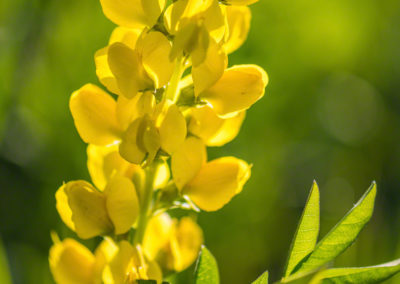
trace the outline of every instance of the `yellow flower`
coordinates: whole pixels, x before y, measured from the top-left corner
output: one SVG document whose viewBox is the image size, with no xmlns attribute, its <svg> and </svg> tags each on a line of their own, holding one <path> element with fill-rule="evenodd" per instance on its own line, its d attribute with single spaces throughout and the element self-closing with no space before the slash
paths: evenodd
<svg viewBox="0 0 400 284">
<path fill-rule="evenodd" d="M 231 141 L 236 137 L 239 132 L 241 126 L 245 117 L 245 111 L 239 112 L 234 115 L 234 116 L 224 119 L 216 115 L 212 108 L 206 105 L 198 108 L 191 108 L 188 112 L 188 132 L 202 139 L 204 143 L 208 146 L 221 146 Z"/>
<path fill-rule="evenodd" d="M 94 185 L 101 190 L 103 190 L 113 174 L 119 174 L 128 178 L 132 181 L 136 189 L 137 194 L 140 201 L 143 194 L 145 179 L 146 178 L 144 169 L 138 165 L 129 163 L 120 156 L 117 145 L 103 146 L 98 146 L 91 144 L 87 147 L 88 162 L 87 163 L 89 172 Z M 170 172 L 168 164 L 164 161 L 160 161 L 156 174 L 153 187 L 157 189 L 164 187 L 168 182 L 170 177 Z"/>
<path fill-rule="evenodd" d="M 100 0 L 104 14 L 112 21 L 117 25 L 124 26 L 130 28 L 142 28 L 146 26 L 151 27 L 156 23 L 158 18 L 163 10 L 165 5 L 166 0 Z"/>
<path fill-rule="evenodd" d="M 189 217 L 184 217 L 179 220 L 175 218 L 173 220 L 167 213 L 163 213 L 152 218 L 148 223 L 143 243 L 143 248 L 149 259 L 157 260 L 160 264 L 168 270 L 182 271 L 191 265 L 197 258 L 201 245 L 203 242 L 203 236 L 201 228 Z"/>
<path fill-rule="evenodd" d="M 247 37 L 250 28 L 251 14 L 250 9 L 246 6 L 227 6 L 226 8 L 227 26 L 227 30 L 225 36 L 224 43 L 224 47 L 227 53 L 231 53 L 239 48 L 243 44 Z"/>
<path fill-rule="evenodd" d="M 146 159 L 149 163 L 153 160 L 159 149 L 161 149 L 168 154 L 172 154 L 180 145 L 184 140 L 186 136 L 186 122 L 184 117 L 176 105 L 170 103 L 166 100 L 156 106 L 154 95 L 149 92 L 142 93 L 130 100 L 120 96 L 117 102 L 109 95 L 94 85 L 88 84 L 72 94 L 70 101 L 70 109 L 78 132 L 83 140 L 87 143 L 103 146 L 120 143 L 119 148 L 120 153 L 123 158 L 132 163 L 140 164 Z"/>
<path fill-rule="evenodd" d="M 215 211 L 221 208 L 232 199 L 232 197 L 241 192 L 243 186 L 250 176 L 251 172 L 250 166 L 244 161 L 233 157 L 224 157 L 207 162 L 205 146 L 199 138 L 189 137 L 181 147 L 172 155 L 171 164 L 171 168 L 174 182 L 182 195 L 187 196 L 200 208 L 206 211 Z"/>
<path fill-rule="evenodd" d="M 118 246 L 118 250 L 107 266 L 105 268 L 103 274 L 103 282 L 106 284 L 114 284 L 137 283 L 137 280 L 143 279 L 144 280 L 155 280 L 160 284 L 162 280 L 162 273 L 158 265 L 155 261 L 148 261 L 141 250 L 140 246 L 133 247 L 128 241 L 121 241 Z"/>
<path fill-rule="evenodd" d="M 184 54 L 191 55 L 193 66 L 197 66 L 203 62 L 207 53 L 211 39 L 217 42 L 221 41 L 225 33 L 225 26 L 226 18 L 224 8 L 220 6 L 217 0 L 178 0 L 169 6 L 165 12 L 164 17 L 165 25 L 169 33 L 175 36 L 171 53 L 171 60 Z"/>
<path fill-rule="evenodd" d="M 137 30 L 118 27 L 114 31 L 110 39 L 108 46 L 96 52 L 95 56 L 96 68 L 96 72 L 101 82 L 112 92 L 116 94 L 121 94 L 128 98 L 132 98 L 140 91 L 157 89 L 162 87 L 168 83 L 173 71 L 173 62 L 170 61 L 169 56 L 171 49 L 171 44 L 167 38 L 161 32 L 144 30 L 143 32 Z"/>
<path fill-rule="evenodd" d="M 110 179 L 104 191 L 100 191 L 93 187 L 90 183 L 81 180 L 68 182 L 60 187 L 56 193 L 56 198 L 57 202 L 56 206 L 61 218 L 68 227 L 77 233 L 80 238 L 87 239 L 95 236 L 111 234 L 119 235 L 127 232 L 135 222 L 139 213 L 139 203 L 135 187 L 129 179 L 121 176 L 116 175 Z"/>
<path fill-rule="evenodd" d="M 101 283 L 102 271 L 107 262 L 108 262 L 116 251 L 116 246 L 111 240 L 104 240 L 99 246 L 93 254 L 83 245 L 72 239 L 66 239 L 61 242 L 57 240 L 51 248 L 49 255 L 49 259 L 50 269 L 56 282 L 59 284 L 94 284 Z"/>
<path fill-rule="evenodd" d="M 202 100 L 203 100 L 210 104 L 217 115 L 224 117 L 228 117 L 247 109 L 264 95 L 265 88 L 268 82 L 268 77 L 266 73 L 262 68 L 255 65 L 239 65 L 226 69 L 223 74 L 215 84 L 201 92 L 197 94 L 195 88 L 195 94 Z"/>
</svg>

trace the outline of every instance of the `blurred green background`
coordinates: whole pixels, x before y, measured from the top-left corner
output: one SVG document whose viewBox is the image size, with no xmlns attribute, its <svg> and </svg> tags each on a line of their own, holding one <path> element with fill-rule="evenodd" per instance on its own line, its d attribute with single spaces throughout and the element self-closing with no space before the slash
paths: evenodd
<svg viewBox="0 0 400 284">
<path fill-rule="evenodd" d="M 335 265 L 372 265 L 400 258 L 400 0 L 300 0 L 282 1 L 262 0 L 252 7 L 253 14 L 252 27 L 248 40 L 241 49 L 230 56 L 230 64 L 254 63 L 266 68 L 270 78 L 265 97 L 252 107 L 237 139 L 224 147 L 209 149 L 210 158 L 226 155 L 235 155 L 254 164 L 252 177 L 241 194 L 219 212 L 200 214 L 199 221 L 205 232 L 206 244 L 218 259 L 223 283 L 249 283 L 265 270 L 269 269 L 272 280 L 277 280 L 281 275 L 289 246 L 313 179 L 317 180 L 321 190 L 321 235 L 325 234 L 352 206 L 374 179 L 378 184 L 378 195 L 374 216 L 355 244 L 336 261 Z M 69 94 L 87 82 L 98 83 L 93 60 L 94 51 L 106 45 L 113 25 L 103 16 L 99 1 L 35 0 L 1 0 L 0 5 L 0 234 L 7 256 L 14 283 L 52 283 L 47 261 L 48 250 L 51 244 L 50 230 L 56 230 L 61 237 L 74 236 L 61 222 L 55 209 L 54 193 L 64 180 L 88 179 L 85 146 L 76 132 L 68 107 Z M 398 276 L 387 283 L 400 283 Z"/>
</svg>

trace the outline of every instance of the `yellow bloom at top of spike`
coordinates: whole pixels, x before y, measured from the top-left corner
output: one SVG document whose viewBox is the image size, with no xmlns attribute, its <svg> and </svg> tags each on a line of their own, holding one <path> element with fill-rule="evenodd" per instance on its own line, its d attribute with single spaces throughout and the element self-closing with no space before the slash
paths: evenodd
<svg viewBox="0 0 400 284">
<path fill-rule="evenodd" d="M 193 219 L 188 217 L 172 218 L 168 213 L 169 209 L 177 207 L 214 211 L 221 208 L 240 192 L 251 174 L 251 166 L 241 159 L 228 156 L 208 161 L 206 146 L 221 146 L 233 140 L 238 134 L 248 109 L 263 96 L 269 78 L 261 67 L 254 65 L 240 65 L 228 67 L 228 55 L 240 47 L 246 39 L 250 27 L 251 13 L 247 6 L 258 0 L 100 0 L 104 14 L 117 25 L 111 35 L 107 46 L 97 51 L 95 55 L 96 74 L 99 80 L 114 96 L 91 84 L 87 84 L 72 94 L 69 105 L 79 135 L 87 144 L 87 166 L 93 184 L 82 180 L 71 181 L 61 186 L 56 193 L 56 208 L 63 222 L 83 240 L 102 235 L 104 239 L 93 253 L 72 239 L 56 240 L 50 251 L 49 261 L 52 273 L 57 283 L 65 284 L 74 283 L 103 283 L 112 284 L 135 283 L 140 279 L 162 281 L 162 269 L 167 272 L 184 270 L 194 262 L 203 241 L 202 231 Z"/>
</svg>

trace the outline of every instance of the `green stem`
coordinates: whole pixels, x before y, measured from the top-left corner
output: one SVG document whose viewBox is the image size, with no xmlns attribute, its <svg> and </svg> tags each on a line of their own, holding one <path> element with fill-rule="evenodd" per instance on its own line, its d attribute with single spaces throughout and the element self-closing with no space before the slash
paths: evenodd
<svg viewBox="0 0 400 284">
<path fill-rule="evenodd" d="M 172 73 L 172 75 L 168 86 L 166 92 L 166 98 L 171 100 L 175 104 L 179 97 L 179 82 L 185 70 L 184 58 L 181 56 L 176 59 L 173 75 Z"/>
<path fill-rule="evenodd" d="M 152 164 L 145 168 L 145 187 L 143 193 L 139 216 L 138 223 L 133 243 L 135 244 L 141 244 L 143 240 L 144 235 L 148 220 L 150 216 L 151 210 L 151 205 L 152 197 L 154 189 L 153 190 L 154 181 L 158 168 L 158 164 L 155 160 Z"/>
</svg>

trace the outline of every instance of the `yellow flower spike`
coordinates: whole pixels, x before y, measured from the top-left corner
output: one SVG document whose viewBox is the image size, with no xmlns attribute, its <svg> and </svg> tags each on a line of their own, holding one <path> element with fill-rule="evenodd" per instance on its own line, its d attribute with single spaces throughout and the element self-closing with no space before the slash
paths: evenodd
<svg viewBox="0 0 400 284">
<path fill-rule="evenodd" d="M 257 2 L 260 0 L 223 0 L 220 2 L 230 5 L 249 5 Z"/>
<path fill-rule="evenodd" d="M 168 270 L 182 271 L 191 265 L 197 257 L 202 243 L 203 243 L 203 236 L 201 228 L 189 217 L 184 217 L 179 221 L 176 219 L 172 219 L 168 214 L 164 213 L 151 218 L 149 222 L 146 231 L 143 243 L 143 248 L 147 256 L 151 259 L 157 260 L 160 264 Z"/>
<path fill-rule="evenodd" d="M 171 154 L 177 150 L 185 140 L 187 133 L 187 129 L 186 122 L 185 118 L 176 105 L 172 104 L 168 108 L 165 114 L 159 127 L 160 138 L 161 142 L 161 147 L 166 153 Z"/>
<path fill-rule="evenodd" d="M 115 77 L 118 87 L 122 95 L 128 98 L 131 98 L 135 96 L 139 90 L 142 90 L 151 87 L 153 84 L 151 80 L 148 76 L 141 62 L 139 54 L 134 50 L 122 43 L 117 42 L 112 44 L 108 48 L 108 62 L 110 69 L 112 73 Z"/>
<path fill-rule="evenodd" d="M 195 137 L 188 137 L 185 141 L 176 152 L 172 155 L 171 162 L 171 168 L 173 176 L 173 179 L 178 189 L 182 190 L 183 187 L 196 176 L 202 167 L 205 163 L 207 159 L 207 155 L 205 146 L 203 142 L 199 139 Z"/>
<path fill-rule="evenodd" d="M 227 21 L 228 29 L 226 35 L 225 43 L 224 45 L 225 49 L 228 54 L 233 52 L 239 48 L 243 44 L 247 37 L 250 28 L 251 16 L 251 10 L 246 6 L 227 6 L 226 9 Z"/>
<path fill-rule="evenodd" d="M 165 0 L 100 0 L 102 7 L 104 13 L 110 20 L 118 25 L 130 28 L 142 28 L 146 26 L 151 27 L 157 22 L 157 20 L 165 6 Z"/>
<path fill-rule="evenodd" d="M 216 43 L 214 39 L 210 38 L 210 42 L 205 59 L 200 65 L 193 66 L 192 70 L 192 74 L 194 86 L 195 94 L 199 94 L 213 85 L 220 79 L 223 74 L 227 64 L 228 59 L 226 54 L 220 45 Z"/>
<path fill-rule="evenodd" d="M 174 63 L 169 59 L 169 55 L 171 51 L 171 44 L 164 34 L 160 32 L 150 32 L 142 37 L 137 43 L 137 49 L 142 59 L 143 66 L 148 74 L 152 79 L 154 83 L 155 88 L 160 88 L 168 83 L 170 79 L 173 72 L 174 67 Z"/>
<path fill-rule="evenodd" d="M 96 74 L 102 84 L 111 92 L 119 95 L 120 93 L 116 80 L 110 69 L 108 62 L 108 46 L 97 51 L 95 54 Z M 124 44 L 133 49 L 139 36 L 142 31 L 135 29 L 130 29 L 122 27 L 118 27 L 113 30 L 109 41 L 109 45 L 116 42 L 120 42 Z"/>
<path fill-rule="evenodd" d="M 114 233 L 118 235 L 127 232 L 132 226 L 136 220 L 138 216 L 139 212 L 139 203 L 135 187 L 131 181 L 128 178 L 116 175 L 116 176 L 112 178 L 106 187 L 104 191 L 106 199 L 106 206 L 108 214 L 114 226 Z"/>
<path fill-rule="evenodd" d="M 209 103 L 217 114 L 224 117 L 230 116 L 234 113 L 248 109 L 253 104 L 264 95 L 265 88 L 268 82 L 268 77 L 266 73 L 262 68 L 255 65 L 239 65 L 226 69 L 222 77 L 211 87 L 200 94 L 199 97 Z"/>
<path fill-rule="evenodd" d="M 215 211 L 221 208 L 233 198 L 237 194 L 241 191 L 244 184 L 250 176 L 250 166 L 245 162 L 239 159 L 232 157 L 224 157 L 209 162 L 204 165 L 193 179 L 183 188 L 182 193 L 189 196 L 196 205 L 203 210 L 208 211 Z"/>
<path fill-rule="evenodd" d="M 84 181 L 72 181 L 60 187 L 56 193 L 56 198 L 57 202 L 56 206 L 60 216 L 67 226 L 77 233 L 80 238 L 87 239 L 95 236 L 107 234 L 112 232 L 113 226 L 107 214 L 106 205 L 106 201 L 104 195 L 96 190 L 92 185 Z"/>
<path fill-rule="evenodd" d="M 121 130 L 116 119 L 116 104 L 113 98 L 96 86 L 91 84 L 87 84 L 72 94 L 69 105 L 74 121 L 76 127 L 81 138 L 87 143 L 91 143 L 99 145 L 106 145 L 111 144 L 120 139 Z"/>
<path fill-rule="evenodd" d="M 73 239 L 65 239 L 64 241 L 56 243 L 50 248 L 49 259 L 50 269 L 56 282 L 59 284 L 94 284 L 101 283 L 101 278 L 98 277 L 96 271 L 96 258 L 88 249 Z"/>
<path fill-rule="evenodd" d="M 207 106 L 202 106 L 204 107 L 190 109 L 188 128 L 188 131 L 194 135 L 202 139 L 207 146 L 221 146 L 233 140 L 237 135 L 245 117 L 245 111 L 240 112 L 231 117 L 225 119 L 221 118 L 215 114 L 211 107 Z"/>
</svg>

